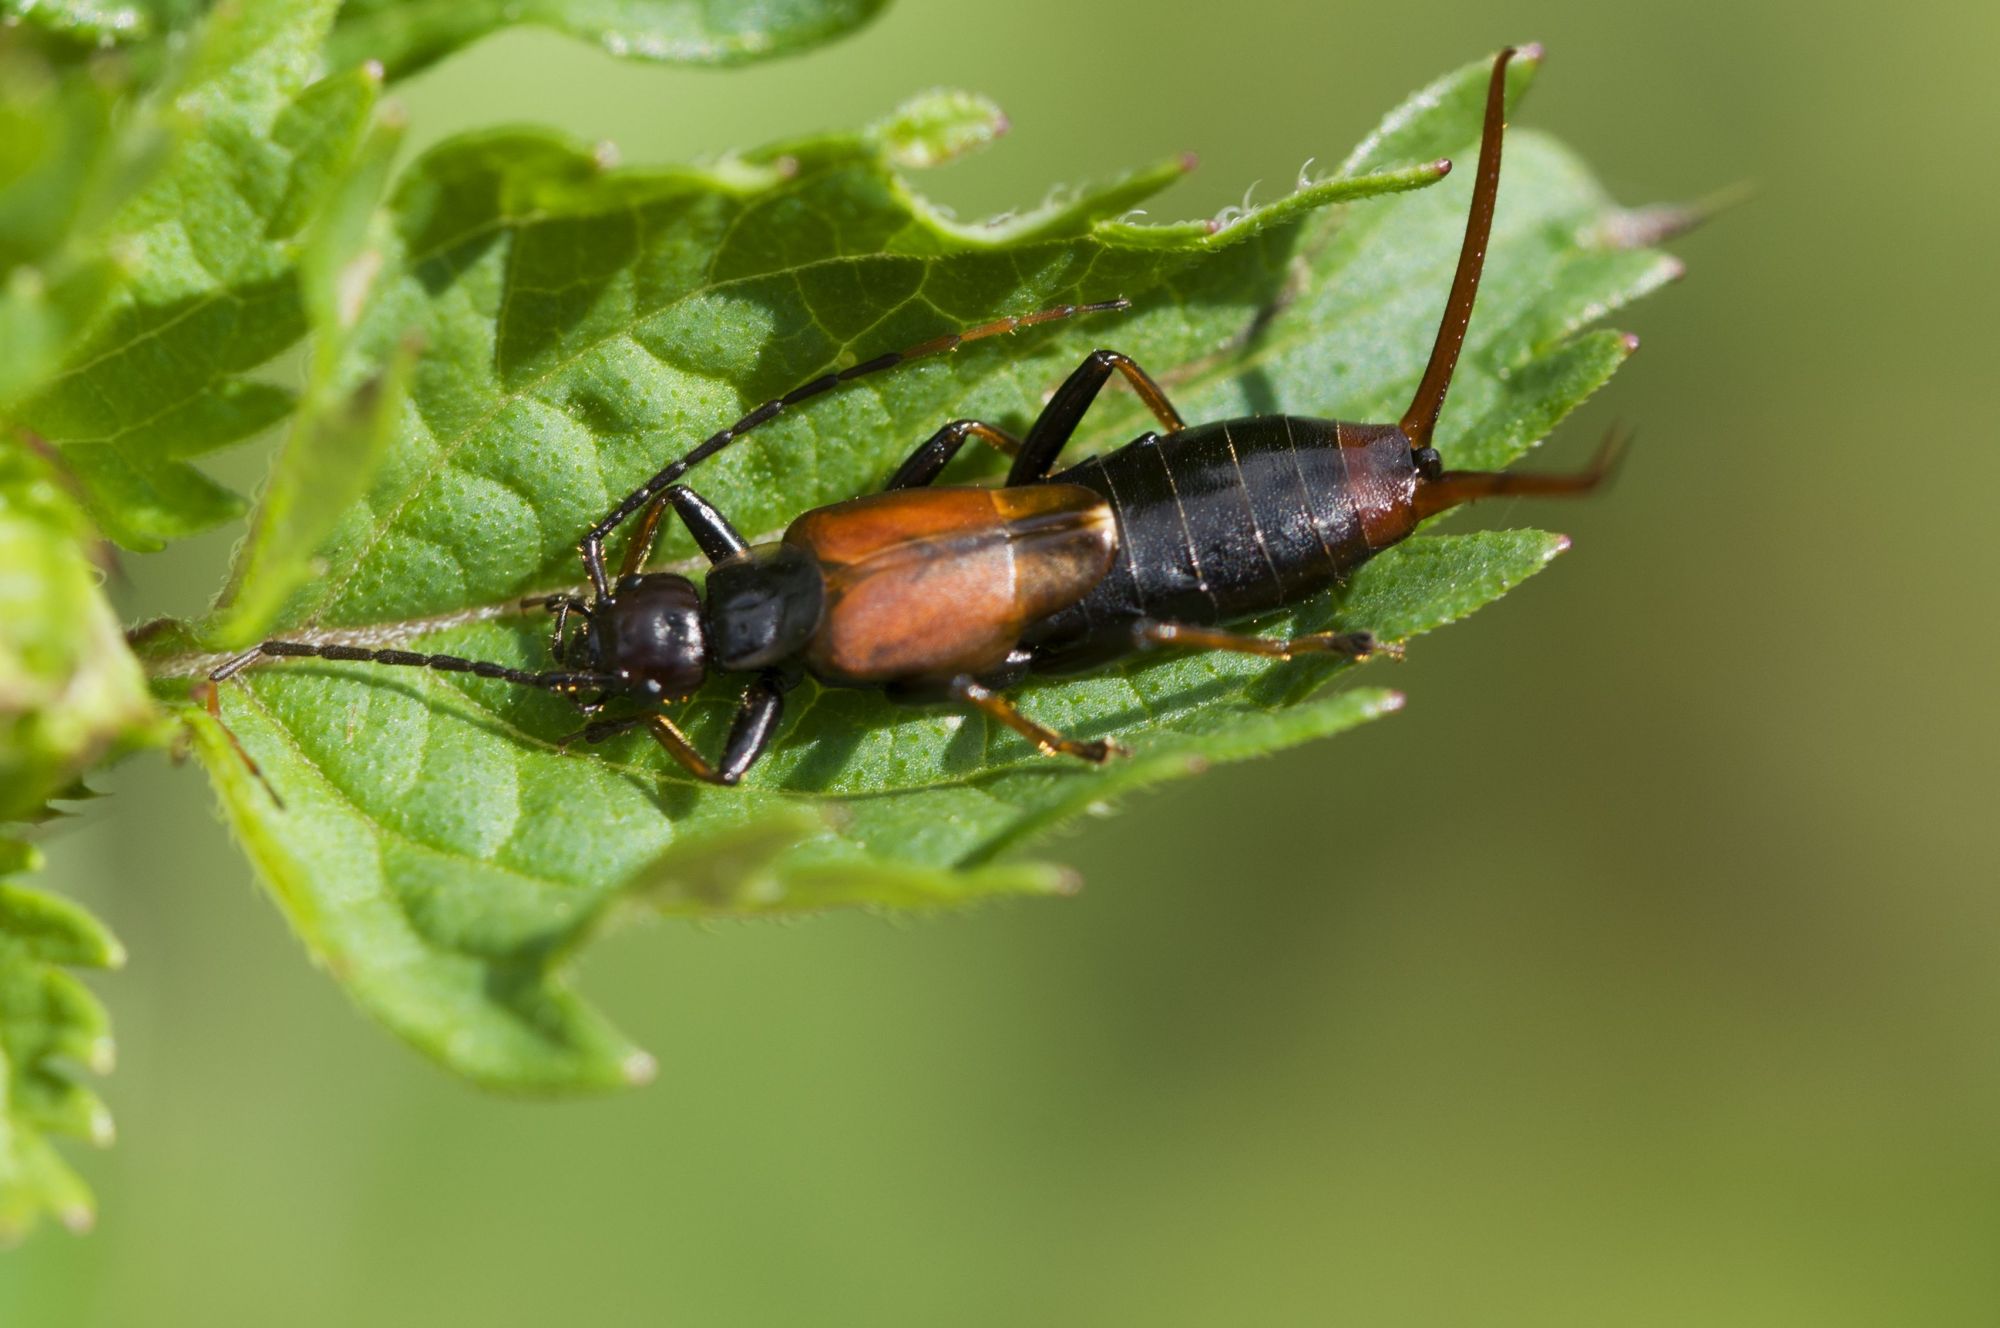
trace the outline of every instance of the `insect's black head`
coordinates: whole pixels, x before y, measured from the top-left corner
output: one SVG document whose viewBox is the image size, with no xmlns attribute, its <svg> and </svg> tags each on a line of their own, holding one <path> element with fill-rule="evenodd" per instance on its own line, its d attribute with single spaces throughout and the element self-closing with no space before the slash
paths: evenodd
<svg viewBox="0 0 2000 1328">
<path fill-rule="evenodd" d="M 592 606 L 588 628 L 572 639 L 570 666 L 614 675 L 633 692 L 649 696 L 680 698 L 695 692 L 706 676 L 707 648 L 699 592 L 687 578 L 675 574 L 653 573 L 623 577 L 610 594 Z"/>
</svg>

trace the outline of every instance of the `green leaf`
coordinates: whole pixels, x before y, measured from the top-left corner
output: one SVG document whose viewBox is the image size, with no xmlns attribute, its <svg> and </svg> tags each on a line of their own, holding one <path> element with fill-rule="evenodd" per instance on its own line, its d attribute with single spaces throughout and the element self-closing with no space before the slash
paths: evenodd
<svg viewBox="0 0 2000 1328">
<path fill-rule="evenodd" d="M 267 428 L 292 410 L 293 394 L 253 374 L 303 335 L 306 325 L 295 267 L 298 232 L 339 181 L 368 121 L 380 80 L 376 71 L 357 70 L 312 82 L 336 0 L 236 0 L 213 9 L 169 97 L 176 135 L 153 177 L 109 222 L 100 247 L 130 273 L 58 376 L 22 406 L 17 417 L 60 448 L 84 485 L 91 516 L 107 535 L 129 548 L 149 549 L 236 515 L 242 503 L 186 461 Z"/>
<path fill-rule="evenodd" d="M 289 595 L 303 585 L 329 574 L 329 567 L 315 554 L 348 504 L 361 497 L 404 421 L 407 365 L 399 362 L 345 394 L 323 386 L 305 399 L 267 479 L 252 519 L 249 538 L 240 546 L 232 578 L 219 601 L 214 626 L 215 638 L 233 644 L 246 644 L 261 638 Z"/>
<path fill-rule="evenodd" d="M 153 721 L 153 707 L 142 675 L 98 586 L 98 575 L 83 551 L 90 533 L 52 460 L 21 440 L 0 434 L 0 823 L 25 817 L 113 750 L 136 739 Z"/>
<path fill-rule="evenodd" d="M 79 1069 L 108 1073 L 115 1057 L 107 1017 L 99 1000 L 66 969 L 74 967 L 116 968 L 123 963 L 123 949 L 104 927 L 78 906 L 19 884 L 17 878 L 39 868 L 39 854 L 18 840 L 0 837 L 0 1246 L 18 1241 L 47 1213 L 74 1230 L 87 1230 L 95 1217 L 91 1191 L 58 1155 L 50 1136 L 68 1135 L 106 1146 L 113 1136 L 109 1113 L 94 1093 L 77 1080 Z"/>
<path fill-rule="evenodd" d="M 545 663 L 547 622 L 517 612 L 520 596 L 575 584 L 577 535 L 647 474 L 753 404 L 833 368 L 1002 314 L 1124 295 L 1134 312 L 979 342 L 790 411 L 696 473 L 695 483 L 746 531 L 775 532 L 805 508 L 872 490 L 939 422 L 966 415 L 1021 429 L 1090 345 L 1113 344 L 1156 369 L 1189 419 L 1274 411 L 1364 419 L 1395 418 L 1422 372 L 1459 245 L 1471 171 L 1435 188 L 1434 156 L 1474 145 L 1482 61 L 1412 99 L 1358 168 L 1241 215 L 1154 228 L 1115 219 L 1186 168 L 1172 161 L 991 224 L 958 225 L 919 198 L 895 169 L 977 139 L 982 103 L 933 95 L 864 133 L 787 143 L 707 169 L 610 170 L 583 148 L 542 134 L 484 134 L 447 143 L 414 164 L 392 195 L 393 228 L 362 338 L 384 352 L 413 329 L 424 346 L 411 374 L 409 419 L 372 485 L 319 552 L 331 573 L 292 596 L 276 619 L 280 632 L 440 650 L 532 668 Z M 694 785 L 639 736 L 565 754 L 557 743 L 579 720 L 558 698 L 464 675 L 300 661 L 251 669 L 223 689 L 223 715 L 286 803 L 280 811 L 204 714 L 189 717 L 230 819 L 306 943 L 367 1009 L 448 1066 L 495 1086 L 551 1090 L 626 1083 L 646 1064 L 566 986 L 566 965 L 584 939 L 628 902 L 696 916 L 866 904 L 897 908 L 1071 888 L 1063 870 L 1012 856 L 1026 839 L 1136 787 L 1340 731 L 1396 708 L 1385 665 L 1369 665 L 1366 686 L 1328 692 L 1340 661 L 1156 657 L 1019 691 L 1028 713 L 1081 736 L 1117 735 L 1137 753 L 1100 770 L 1046 758 L 975 716 L 893 706 L 879 694 L 800 688 L 771 753 L 734 791 Z M 1613 207 L 1572 156 L 1543 137 L 1512 135 L 1486 286 L 1440 443 L 1453 465 L 1509 462 L 1609 376 L 1631 345 L 1587 325 L 1674 272 L 1664 254 L 1603 248 Z M 1361 628 L 1403 640 L 1465 615 L 1539 569 L 1564 545 L 1559 536 L 1517 531 L 1420 537 L 1370 562 L 1346 589 L 1261 625 L 1267 631 Z M 1084 446 L 1115 445 L 1138 430 L 1137 406 L 1117 393 L 1092 416 Z M 686 709 L 698 742 L 713 747 L 735 703 L 719 684 Z M 179 644 L 153 661 L 164 689 L 216 662 Z"/>
<path fill-rule="evenodd" d="M 535 24 L 596 42 L 615 55 L 680 64 L 733 65 L 799 52 L 844 35 L 866 23 L 887 4 L 885 0 L 586 0 L 346 0 L 331 46 L 336 65 L 378 60 L 395 77 L 405 76 L 496 30 L 519 24 Z"/>
<path fill-rule="evenodd" d="M 43 32 L 83 45 L 104 47 L 154 36 L 161 11 L 168 7 L 157 0 L 6 0 L 0 4 L 0 19 L 15 25 L 24 20 Z"/>
</svg>

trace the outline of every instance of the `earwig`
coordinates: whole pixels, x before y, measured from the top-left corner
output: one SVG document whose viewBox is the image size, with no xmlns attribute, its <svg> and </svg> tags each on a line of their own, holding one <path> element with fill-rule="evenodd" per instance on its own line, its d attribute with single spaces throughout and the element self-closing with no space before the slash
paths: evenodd
<svg viewBox="0 0 2000 1328">
<path fill-rule="evenodd" d="M 1227 626 L 1311 598 L 1412 533 L 1422 520 L 1466 502 L 1506 495 L 1574 496 L 1589 493 L 1606 478 L 1612 447 L 1582 473 L 1548 474 L 1445 470 L 1432 442 L 1472 316 L 1496 204 L 1510 47 L 1493 62 L 1472 200 L 1457 266 L 1431 355 L 1408 408 L 1396 424 L 1358 424 L 1277 414 L 1188 426 L 1157 381 L 1115 349 L 1095 349 L 1057 389 L 1022 439 L 973 418 L 946 423 L 893 472 L 884 491 L 807 511 L 775 542 L 751 547 L 721 513 L 679 480 L 695 465 L 787 410 L 845 383 L 987 337 L 1075 315 L 1126 309 L 1125 299 L 1066 306 L 984 324 L 823 375 L 760 405 L 651 477 L 586 532 L 579 546 L 590 593 L 533 600 L 555 614 L 554 669 L 534 673 L 454 656 L 270 640 L 214 670 L 218 683 L 262 656 L 308 656 L 470 673 L 561 694 L 592 716 L 616 700 L 637 704 L 637 712 L 593 721 L 575 736 L 592 742 L 644 727 L 690 775 L 716 784 L 735 785 L 773 740 L 787 693 L 807 674 L 827 686 L 880 689 L 900 700 L 968 705 L 1052 753 L 1100 763 L 1123 750 L 1111 740 L 1078 741 L 1034 723 L 1002 693 L 1032 674 L 1084 670 L 1133 653 L 1166 648 L 1228 651 L 1280 658 L 1318 651 L 1360 660 L 1383 649 L 1367 631 L 1275 638 L 1233 631 Z M 1063 450 L 1113 374 L 1126 380 L 1159 425 L 1114 451 L 1056 470 Z M 692 694 L 712 671 L 750 678 L 717 760 L 702 756 L 662 707 Z M 668 509 L 682 521 L 711 565 L 703 589 L 681 575 L 642 571 Z M 944 486 L 934 483 L 970 438 L 1013 456 L 1001 487 Z M 621 524 L 644 513 L 614 581 L 604 566 L 604 542 Z"/>
</svg>

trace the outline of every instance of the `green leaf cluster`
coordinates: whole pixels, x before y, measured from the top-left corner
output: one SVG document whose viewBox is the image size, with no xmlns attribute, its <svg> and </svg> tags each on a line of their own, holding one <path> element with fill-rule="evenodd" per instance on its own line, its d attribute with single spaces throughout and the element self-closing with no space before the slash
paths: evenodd
<svg viewBox="0 0 2000 1328">
<path fill-rule="evenodd" d="M 55 1151 L 50 1136 L 63 1135 L 107 1146 L 112 1138 L 111 1116 L 100 1099 L 78 1079 L 78 1071 L 108 1072 L 115 1055 L 103 1004 L 68 970 L 75 967 L 114 968 L 123 963 L 123 950 L 104 927 L 78 906 L 23 885 L 19 879 L 40 866 L 35 849 L 15 839 L 0 837 L 0 1246 L 19 1240 L 45 1214 L 52 1214 L 73 1230 L 87 1230 L 95 1218 L 91 1191 Z"/>
<path fill-rule="evenodd" d="M 90 1191 L 57 1155 L 49 1136 L 66 1134 L 106 1144 L 111 1120 L 102 1103 L 74 1077 L 79 1066 L 102 1072 L 110 1069 L 111 1045 L 105 1013 L 95 997 L 61 966 L 113 966 L 121 959 L 116 942 L 84 910 L 20 884 L 40 864 L 39 854 L 8 827 L 46 817 L 48 798 L 88 794 L 78 783 L 82 773 L 121 751 L 157 736 L 161 722 L 139 668 L 98 589 L 88 529 L 52 458 L 19 440 L 0 436 L 0 1245 L 18 1238 L 46 1211 L 73 1228 L 88 1227 L 93 1212 Z"/>
<path fill-rule="evenodd" d="M 190 460 L 258 433 L 291 413 L 297 396 L 259 370 L 306 334 L 307 322 L 296 271 L 301 231 L 348 172 L 350 158 L 365 134 L 379 85 L 378 71 L 357 69 L 314 80 L 337 0 L 223 5 L 202 25 L 190 55 L 158 91 L 160 120 L 171 144 L 146 182 L 108 218 L 100 244 L 128 269 L 82 345 L 18 412 L 20 422 L 58 446 L 86 489 L 92 517 L 107 535 L 129 548 L 151 549 L 241 513 L 241 501 L 190 465 Z"/>
<path fill-rule="evenodd" d="M 89 530 L 50 458 L 17 440 L 0 440 L 0 1246 L 18 1239 L 48 1212 L 75 1230 L 89 1227 L 93 1212 L 90 1190 L 58 1156 L 50 1136 L 69 1135 L 104 1145 L 111 1137 L 110 1115 L 100 1100 L 75 1077 L 79 1068 L 108 1072 L 113 1049 L 103 1006 L 64 966 L 114 967 L 123 956 L 110 934 L 81 908 L 21 884 L 41 863 L 37 852 L 5 825 L 43 818 L 49 797 L 78 795 L 80 775 L 116 752 L 156 735 L 159 723 L 146 683 L 96 585 L 97 573 L 87 555 Z"/>
</svg>

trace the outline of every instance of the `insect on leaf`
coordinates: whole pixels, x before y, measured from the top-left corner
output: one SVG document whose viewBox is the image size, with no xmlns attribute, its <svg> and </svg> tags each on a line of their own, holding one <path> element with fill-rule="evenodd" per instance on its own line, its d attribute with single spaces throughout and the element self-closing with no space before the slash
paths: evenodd
<svg viewBox="0 0 2000 1328">
<path fill-rule="evenodd" d="M 867 132 L 799 140 L 707 168 L 608 169 L 580 145 L 518 131 L 452 140 L 414 163 L 392 192 L 383 269 L 362 335 L 384 355 L 414 332 L 423 348 L 410 372 L 409 410 L 372 485 L 318 552 L 329 574 L 290 596 L 273 630 L 545 666 L 547 621 L 517 611 L 519 598 L 576 584 L 575 540 L 628 489 L 754 404 L 832 369 L 996 316 L 1123 295 L 1133 312 L 1046 325 L 858 383 L 781 417 L 689 476 L 743 531 L 771 535 L 804 509 L 875 489 L 920 440 L 956 416 L 1023 430 L 1048 392 L 1092 345 L 1114 345 L 1158 372 L 1188 419 L 1277 411 L 1352 419 L 1395 419 L 1423 370 L 1463 229 L 1470 170 L 1441 183 L 1435 157 L 1474 148 L 1483 61 L 1414 97 L 1345 171 L 1246 214 L 1152 228 L 1115 219 L 1184 169 L 1176 160 L 990 224 L 959 225 L 926 204 L 896 170 L 981 140 L 978 101 L 926 99 Z M 624 903 L 693 915 L 778 912 L 853 903 L 896 908 L 1069 888 L 1062 869 L 1015 856 L 1021 845 L 1060 820 L 1136 787 L 1337 732 L 1396 708 L 1379 665 L 1332 692 L 1341 662 L 1168 655 L 1019 689 L 1025 711 L 1079 737 L 1116 736 L 1136 753 L 1099 770 L 1049 759 L 981 718 L 806 685 L 793 693 L 773 750 L 737 790 L 695 785 L 640 736 L 564 752 L 577 714 L 555 696 L 462 675 L 302 661 L 251 668 L 223 688 L 223 716 L 286 803 L 267 797 L 205 714 L 189 715 L 230 819 L 305 941 L 365 1008 L 452 1069 L 501 1088 L 560 1090 L 628 1083 L 651 1066 L 567 988 L 566 959 Z M 1541 136 L 1510 136 L 1486 287 L 1438 440 L 1449 465 L 1511 462 L 1606 379 L 1630 351 L 1626 338 L 1588 325 L 1674 273 L 1664 254 L 1602 246 L 1613 206 L 1570 153 Z M 1467 614 L 1540 569 L 1564 546 L 1558 535 L 1518 531 L 1423 535 L 1367 564 L 1347 587 L 1261 629 L 1368 629 L 1401 641 Z M 1080 448 L 1115 445 L 1142 427 L 1138 407 L 1119 395 L 1088 420 Z M 698 743 L 712 750 L 736 700 L 716 684 L 685 709 Z M 189 651 L 152 661 L 162 689 L 211 667 L 218 656 Z M 997 468 L 991 457 L 961 460 L 967 477 Z M 667 562 L 692 555 L 685 538 L 662 549 Z"/>
</svg>

